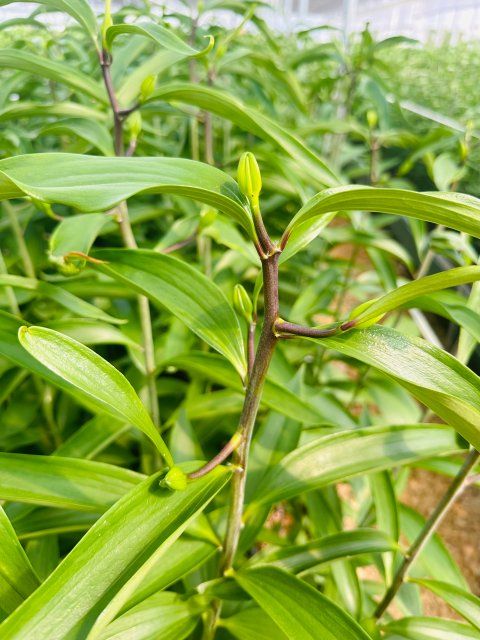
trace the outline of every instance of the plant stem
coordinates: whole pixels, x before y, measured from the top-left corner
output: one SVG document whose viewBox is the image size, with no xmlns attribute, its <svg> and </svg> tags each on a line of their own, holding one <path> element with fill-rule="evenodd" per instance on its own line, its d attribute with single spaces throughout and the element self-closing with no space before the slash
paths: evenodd
<svg viewBox="0 0 480 640">
<path fill-rule="evenodd" d="M 254 318 L 248 325 L 247 342 L 247 355 L 248 371 L 248 375 L 251 376 L 254 362 L 255 358 L 255 346 L 256 320 L 256 314 Z"/>
<path fill-rule="evenodd" d="M 154 343 L 149 302 L 147 297 L 138 295 L 137 299 L 141 328 L 144 353 L 144 359 L 150 414 L 155 425 L 159 427 L 160 421 L 158 398 L 156 387 L 156 373 Z M 109 99 L 114 120 L 114 146 L 116 155 L 121 157 L 124 153 L 123 140 L 123 120 L 113 85 L 110 69 L 111 58 L 108 52 L 103 51 L 100 56 L 100 62 L 105 85 Z M 130 249 L 137 249 L 138 247 L 129 219 L 127 206 L 125 201 L 118 206 L 118 222 L 124 246 Z"/>
<path fill-rule="evenodd" d="M 7 299 L 11 312 L 15 315 L 20 315 L 20 311 L 16 297 L 13 288 L 9 286 L 5 287 L 5 292 Z M 4 275 L 8 275 L 8 270 L 6 264 L 4 260 L 3 254 L 0 247 L 0 274 Z"/>
<path fill-rule="evenodd" d="M 337 325 L 323 329 L 307 327 L 289 322 L 281 321 L 277 321 L 275 324 L 275 330 L 280 333 L 295 336 L 299 336 L 315 338 L 319 338 L 331 336 L 337 334 L 339 331 L 339 326 Z"/>
<path fill-rule="evenodd" d="M 29 253 L 27 246 L 25 242 L 24 235 L 19 223 L 14 208 L 7 199 L 3 204 L 7 214 L 12 231 L 16 241 L 22 263 L 23 269 L 26 275 L 31 278 L 35 278 L 36 276 L 34 266 Z"/>
<path fill-rule="evenodd" d="M 468 475 L 478 460 L 480 454 L 475 449 L 471 449 L 466 458 L 462 466 L 454 478 L 417 537 L 412 544 L 405 555 L 403 560 L 396 572 L 391 584 L 383 598 L 378 605 L 374 615 L 377 619 L 383 615 L 396 595 L 403 583 L 408 572 L 427 543 L 435 532 L 444 517 L 453 503 L 461 493 L 468 483 Z"/>
<path fill-rule="evenodd" d="M 233 476 L 231 498 L 227 524 L 227 529 L 220 566 L 220 571 L 224 573 L 233 566 L 242 528 L 242 520 L 249 453 L 252 435 L 261 399 L 263 387 L 267 373 L 278 339 L 275 333 L 275 323 L 277 319 L 279 306 L 278 299 L 278 267 L 279 253 L 275 252 L 262 259 L 262 266 L 265 308 L 262 329 L 246 393 L 245 399 L 237 433 L 241 435 L 241 441 L 235 452 L 234 462 L 237 467 L 237 472 Z M 216 624 L 221 611 L 221 603 L 217 600 L 209 613 L 209 617 L 204 626 L 203 640 L 208 640 L 214 637 Z"/>
</svg>

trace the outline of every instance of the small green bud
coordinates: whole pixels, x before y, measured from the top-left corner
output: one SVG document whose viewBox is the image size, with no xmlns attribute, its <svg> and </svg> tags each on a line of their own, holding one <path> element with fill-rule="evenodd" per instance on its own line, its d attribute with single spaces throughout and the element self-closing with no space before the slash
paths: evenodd
<svg viewBox="0 0 480 640">
<path fill-rule="evenodd" d="M 111 0 L 105 0 L 104 20 L 103 21 L 101 31 L 102 42 L 102 46 L 105 51 L 109 50 L 107 45 L 106 34 L 109 27 L 113 25 L 113 21 L 111 15 Z"/>
<path fill-rule="evenodd" d="M 49 262 L 55 265 L 56 267 L 63 275 L 68 276 L 76 275 L 80 273 L 85 264 L 85 260 L 75 260 L 67 259 L 63 256 L 55 256 L 51 254 L 48 257 Z"/>
<path fill-rule="evenodd" d="M 187 477 L 185 473 L 178 467 L 174 465 L 167 473 L 163 479 L 160 483 L 161 487 L 166 487 L 172 490 L 177 491 L 182 491 L 186 489 L 187 485 Z"/>
<path fill-rule="evenodd" d="M 129 114 L 126 124 L 128 130 L 130 135 L 130 140 L 136 141 L 141 133 L 142 127 L 142 118 L 140 112 L 137 110 Z"/>
<path fill-rule="evenodd" d="M 140 89 L 140 101 L 145 102 L 153 93 L 155 89 L 156 81 L 156 75 L 149 75 L 142 81 Z"/>
<path fill-rule="evenodd" d="M 259 167 L 255 157 L 252 152 L 244 152 L 240 158 L 238 166 L 237 177 L 238 182 L 241 192 L 246 196 L 253 207 L 257 207 L 259 197 L 262 187 L 262 181 Z"/>
<path fill-rule="evenodd" d="M 376 111 L 372 109 L 369 109 L 366 114 L 366 117 L 368 125 L 370 129 L 374 129 L 377 126 L 378 122 L 378 115 Z"/>
<path fill-rule="evenodd" d="M 245 318 L 246 321 L 250 323 L 252 322 L 252 318 L 253 306 L 251 301 L 245 289 L 241 284 L 237 284 L 234 288 L 233 297 L 233 301 L 234 307 L 238 314 Z"/>
<path fill-rule="evenodd" d="M 460 159 L 462 163 L 465 163 L 468 157 L 469 153 L 469 149 L 468 145 L 465 140 L 460 140 L 459 145 Z"/>
</svg>

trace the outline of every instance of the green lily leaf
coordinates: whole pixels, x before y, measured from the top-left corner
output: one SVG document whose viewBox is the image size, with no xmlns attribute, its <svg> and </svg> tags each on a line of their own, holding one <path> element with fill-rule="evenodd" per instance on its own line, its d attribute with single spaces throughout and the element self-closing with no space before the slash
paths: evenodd
<svg viewBox="0 0 480 640">
<path fill-rule="evenodd" d="M 368 640 L 369 636 L 353 618 L 314 588 L 288 573 L 278 568 L 264 565 L 234 574 L 235 579 L 245 591 L 249 593 L 264 610 L 290 638 L 297 640 L 337 640 Z"/>
<path fill-rule="evenodd" d="M 170 468 L 174 465 L 173 460 L 169 451 L 145 408 L 127 379 L 112 365 L 86 346 L 62 334 L 50 329 L 39 327 L 21 327 L 19 331 L 19 340 L 23 347 L 46 367 L 75 387 L 77 391 L 100 411 L 122 421 L 134 425 L 146 434 L 156 446 Z"/>
<path fill-rule="evenodd" d="M 70 509 L 98 512 L 104 511 L 142 480 L 142 475 L 132 471 L 104 463 L 53 456 L 41 456 L 11 453 L 0 453 L 0 499 L 49 506 L 63 507 Z"/>
<path fill-rule="evenodd" d="M 461 285 L 480 280 L 480 267 L 476 266 L 467 266 L 445 271 L 421 278 L 408 283 L 382 296 L 374 301 L 363 311 L 355 316 L 355 323 L 367 322 L 409 303 L 417 297 L 444 289 Z"/>
<path fill-rule="evenodd" d="M 436 580 L 420 579 L 410 579 L 409 581 L 424 587 L 442 599 L 448 604 L 480 632 L 480 598 L 467 591 L 449 583 Z"/>
<path fill-rule="evenodd" d="M 0 609 L 9 614 L 20 604 L 38 587 L 40 583 L 25 552 L 18 539 L 13 527 L 1 506 L 0 508 Z"/>
<path fill-rule="evenodd" d="M 443 193 L 418 193 L 400 189 L 375 188 L 366 186 L 352 185 L 324 190 L 308 201 L 291 220 L 283 235 L 282 246 L 286 246 L 284 261 L 309 244 L 338 211 L 362 210 L 399 215 L 440 224 L 480 238 L 480 200 L 463 194 Z"/>
<path fill-rule="evenodd" d="M 174 257 L 147 250 L 104 249 L 93 252 L 95 259 L 102 260 L 102 264 L 94 263 L 94 268 L 129 286 L 165 307 L 185 323 L 191 330 L 226 357 L 244 380 L 247 368 L 242 333 L 237 316 L 221 290 L 210 280 L 193 267 Z"/>
<path fill-rule="evenodd" d="M 32 594 L 30 598 L 0 625 L 0 635 L 11 640 L 36 640 L 43 637 L 52 640 L 60 640 L 73 635 L 87 636 L 97 617 L 132 575 L 145 564 L 153 553 L 165 545 L 171 544 L 183 531 L 188 524 L 211 500 L 227 481 L 230 474 L 225 468 L 217 467 L 213 472 L 204 477 L 189 483 L 186 490 L 173 492 L 158 485 L 163 473 L 156 474 L 138 485 L 113 506 L 88 532 L 44 583 Z"/>
<path fill-rule="evenodd" d="M 424 340 L 405 336 L 395 330 L 384 327 L 376 326 L 361 330 L 347 331 L 341 335 L 321 340 L 323 344 L 372 366 L 392 377 L 415 397 L 451 425 L 476 448 L 480 448 L 480 378 L 451 355 Z"/>
<path fill-rule="evenodd" d="M 230 216 L 246 230 L 252 238 L 256 237 L 251 214 L 245 197 L 241 194 L 235 181 L 219 169 L 195 161 L 178 158 L 110 158 L 63 153 L 44 153 L 13 157 L 0 161 L 0 200 L 17 197 L 32 196 L 42 201 L 69 205 L 85 212 L 96 212 L 114 207 L 127 198 L 140 193 L 169 193 L 193 198 L 210 205 Z"/>
<path fill-rule="evenodd" d="M 458 448 L 453 430 L 438 425 L 434 426 L 419 424 L 417 425 L 373 427 L 329 435 L 315 440 L 294 450 L 264 476 L 253 498 L 253 504 L 275 502 L 293 497 L 299 494 L 361 474 L 382 470 L 431 456 L 451 453 Z M 348 449 L 348 457 L 344 454 Z"/>
</svg>

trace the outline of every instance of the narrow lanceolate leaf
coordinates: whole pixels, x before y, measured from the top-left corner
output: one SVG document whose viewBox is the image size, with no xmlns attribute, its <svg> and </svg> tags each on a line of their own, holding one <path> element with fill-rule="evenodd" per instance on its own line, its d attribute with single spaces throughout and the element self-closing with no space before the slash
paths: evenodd
<svg viewBox="0 0 480 640">
<path fill-rule="evenodd" d="M 152 595 L 115 620 L 98 636 L 99 640 L 146 640 L 157 638 L 163 640 L 182 640 L 190 636 L 198 624 L 202 612 L 209 606 L 199 598 L 193 598 L 187 599 L 176 593 L 165 592 Z"/>
<path fill-rule="evenodd" d="M 347 640 L 368 640 L 370 636 L 362 629 L 358 623 L 339 607 L 311 586 L 278 568 L 264 565 L 237 573 L 234 577 L 241 587 L 251 595 L 259 605 L 277 624 L 287 636 L 296 640 Z"/>
<path fill-rule="evenodd" d="M 0 274 L 0 287 L 8 287 L 17 288 L 33 292 L 36 295 L 50 299 L 78 316 L 118 324 L 123 324 L 125 320 L 113 317 L 92 304 L 85 301 L 59 286 L 31 278 L 7 274 L 7 275 Z"/>
<path fill-rule="evenodd" d="M 5 48 L 0 50 L 0 67 L 24 71 L 66 85 L 84 95 L 97 100 L 102 103 L 107 104 L 108 100 L 106 93 L 101 84 L 87 75 L 68 64 L 39 56 L 28 51 L 22 50 Z"/>
<path fill-rule="evenodd" d="M 191 160 L 176 158 L 108 158 L 76 154 L 45 153 L 13 157 L 0 161 L 0 200 L 17 197 L 32 196 L 47 202 L 68 205 L 85 212 L 96 212 L 114 207 L 127 198 L 140 193 L 166 193 L 185 196 L 206 203 L 228 215 L 244 227 L 251 237 L 256 236 L 247 200 L 239 191 L 237 183 L 222 171 L 206 164 Z"/>
<path fill-rule="evenodd" d="M 75 387 L 79 393 L 100 411 L 135 426 L 145 433 L 157 447 L 169 466 L 173 466 L 173 460 L 169 451 L 145 408 L 127 379 L 112 365 L 86 346 L 62 334 L 50 329 L 39 327 L 22 327 L 19 331 L 19 339 L 23 347 L 46 367 Z"/>
<path fill-rule="evenodd" d="M 88 532 L 46 581 L 0 627 L 0 636 L 6 640 L 36 640 L 43 638 L 58 640 L 68 637 L 86 637 L 97 617 L 124 584 L 148 559 L 158 549 L 173 542 L 182 532 L 188 524 L 208 503 L 229 479 L 229 471 L 218 466 L 213 472 L 198 480 L 189 483 L 185 491 L 172 492 L 159 486 L 162 474 L 157 474 L 141 483 L 109 510 Z"/>
<path fill-rule="evenodd" d="M 406 304 L 420 296 L 444 289 L 461 285 L 480 280 L 480 266 L 467 266 L 445 271 L 410 282 L 388 293 L 374 301 L 366 310 L 355 316 L 355 322 L 358 323 L 371 320 L 383 315 Z"/>
<path fill-rule="evenodd" d="M 480 640 L 480 633 L 475 629 L 465 624 L 451 620 L 432 617 L 409 617 L 393 621 L 383 627 L 385 640 Z"/>
<path fill-rule="evenodd" d="M 1 506 L 0 509 L 0 609 L 9 614 L 31 594 L 39 585 L 39 581 L 18 539 L 13 527 Z"/>
<path fill-rule="evenodd" d="M 212 49 L 214 42 L 212 37 L 210 37 L 209 43 L 205 49 L 200 51 L 196 50 L 187 44 L 170 29 L 165 28 L 161 24 L 149 23 L 123 24 L 110 26 L 106 32 L 106 39 L 107 47 L 110 49 L 116 37 L 123 34 L 133 34 L 143 36 L 150 39 L 163 48 L 181 55 L 182 58 L 191 57 L 196 58 L 204 56 Z"/>
<path fill-rule="evenodd" d="M 96 43 L 96 35 L 98 30 L 96 17 L 88 0 L 35 0 L 35 3 L 43 5 L 50 9 L 64 12 L 72 16 L 76 21 L 82 25 L 91 36 Z M 4 6 L 18 2 L 23 0 L 0 0 L 0 6 Z"/>
<path fill-rule="evenodd" d="M 0 453 L 0 500 L 5 500 L 87 511 L 103 512 L 142 480 L 142 475 L 132 471 L 104 463 L 68 458 L 10 453 Z"/>
<path fill-rule="evenodd" d="M 480 631 L 480 598 L 467 591 L 449 583 L 435 580 L 421 579 L 411 579 L 410 581 L 424 587 L 436 595 L 441 598 L 479 631 Z"/>
<path fill-rule="evenodd" d="M 384 532 L 372 529 L 357 529 L 337 533 L 300 545 L 286 547 L 259 557 L 260 562 L 274 565 L 291 572 L 298 573 L 327 562 L 360 554 L 380 553 L 398 550 L 398 544 Z M 256 562 L 256 555 L 252 561 Z"/>
<path fill-rule="evenodd" d="M 210 280 L 193 267 L 174 257 L 147 250 L 104 249 L 94 252 L 95 257 L 107 264 L 94 264 L 95 268 L 129 286 L 165 307 L 184 322 L 191 330 L 226 357 L 233 365 L 243 379 L 246 374 L 246 361 L 241 328 L 236 314 L 221 290 Z"/>
<path fill-rule="evenodd" d="M 309 179 L 313 179 L 318 184 L 329 186 L 338 185 L 340 181 L 336 175 L 330 170 L 323 160 L 318 157 L 299 139 L 281 127 L 277 123 L 256 110 L 244 104 L 239 100 L 224 92 L 212 88 L 186 83 L 176 83 L 163 85 L 152 97 L 150 101 L 161 100 L 172 102 L 180 102 L 196 106 L 231 121 L 239 127 L 250 132 L 282 149 L 308 172 Z"/>
<path fill-rule="evenodd" d="M 419 425 L 373 427 L 326 436 L 313 441 L 293 451 L 266 474 L 253 498 L 254 503 L 270 503 L 290 498 L 302 493 L 361 474 L 382 470 L 431 456 L 452 453 L 457 447 L 454 430 L 437 425 L 433 426 L 418 424 Z"/>
<path fill-rule="evenodd" d="M 379 369 L 396 380 L 419 400 L 452 426 L 476 448 L 480 448 L 480 378 L 451 355 L 422 339 L 407 337 L 392 329 L 377 326 L 362 330 L 347 331 L 341 335 L 322 340 L 322 344 Z"/>
<path fill-rule="evenodd" d="M 398 189 L 375 188 L 355 185 L 328 189 L 319 193 L 306 203 L 289 223 L 282 240 L 283 244 L 288 242 L 286 251 L 293 255 L 287 248 L 290 243 L 301 248 L 305 245 L 301 236 L 308 235 L 308 242 L 313 239 L 309 226 L 318 225 L 320 230 L 324 219 L 330 220 L 333 213 L 343 210 L 353 210 L 370 211 L 401 215 L 440 224 L 480 238 L 480 201 L 473 197 L 460 194 L 419 193 Z"/>
</svg>

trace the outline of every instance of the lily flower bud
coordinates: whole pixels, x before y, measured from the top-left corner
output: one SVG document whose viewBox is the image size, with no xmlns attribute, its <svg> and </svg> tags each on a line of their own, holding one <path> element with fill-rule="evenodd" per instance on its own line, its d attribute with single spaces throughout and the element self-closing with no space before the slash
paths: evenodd
<svg viewBox="0 0 480 640">
<path fill-rule="evenodd" d="M 378 122 L 378 115 L 376 111 L 372 109 L 369 109 L 366 114 L 367 123 L 370 129 L 374 129 L 377 126 Z"/>
<path fill-rule="evenodd" d="M 142 118 L 140 112 L 137 110 L 131 113 L 128 117 L 126 123 L 130 136 L 130 140 L 136 141 L 141 133 L 142 127 Z"/>
<path fill-rule="evenodd" d="M 174 465 L 167 473 L 163 479 L 160 483 L 160 486 L 168 488 L 175 491 L 182 491 L 186 489 L 187 485 L 187 477 L 185 473 L 178 467 Z"/>
<path fill-rule="evenodd" d="M 258 208 L 259 195 L 262 188 L 262 181 L 259 167 L 255 157 L 252 152 L 244 152 L 240 158 L 238 166 L 237 177 L 238 183 L 241 191 L 248 199 L 253 209 Z"/>
<path fill-rule="evenodd" d="M 252 316 L 253 308 L 252 302 L 249 297 L 245 289 L 240 283 L 234 286 L 233 301 L 234 307 L 238 314 L 245 318 L 245 319 L 250 324 L 253 320 Z"/>
</svg>

